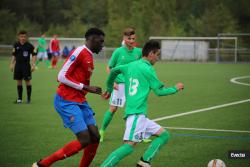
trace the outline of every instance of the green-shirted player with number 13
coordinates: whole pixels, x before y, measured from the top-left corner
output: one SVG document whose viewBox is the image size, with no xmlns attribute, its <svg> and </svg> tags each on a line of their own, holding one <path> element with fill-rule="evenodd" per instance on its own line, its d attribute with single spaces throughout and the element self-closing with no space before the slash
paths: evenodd
<svg viewBox="0 0 250 167">
<path fill-rule="evenodd" d="M 109 73 L 111 69 L 117 66 L 127 64 L 136 60 L 140 59 L 142 55 L 141 48 L 134 47 L 136 36 L 134 28 L 126 28 L 123 33 L 123 38 L 124 44 L 120 47 L 115 50 L 112 55 L 107 68 L 107 72 Z M 114 114 L 118 109 L 118 107 L 123 107 L 126 101 L 125 96 L 124 78 L 122 74 L 121 74 L 116 77 L 114 85 L 114 89 L 111 96 L 109 104 L 110 104 L 109 109 L 105 112 L 104 117 L 101 128 L 100 129 L 100 134 L 101 136 L 100 141 L 103 142 L 104 138 L 104 133 L 106 129 L 110 123 L 112 119 Z"/>
<path fill-rule="evenodd" d="M 156 136 L 137 164 L 137 166 L 146 167 L 150 167 L 150 161 L 164 144 L 166 144 L 170 136 L 168 132 L 155 122 L 147 118 L 147 99 L 149 95 L 151 88 L 157 96 L 164 96 L 176 93 L 184 88 L 184 86 L 181 82 L 172 87 L 166 87 L 161 83 L 157 77 L 153 66 L 158 59 L 160 54 L 160 46 L 159 42 L 153 40 L 149 40 L 144 46 L 142 52 L 143 56 L 140 60 L 124 65 L 119 66 L 112 69 L 108 77 L 107 84 L 107 91 L 103 95 L 104 98 L 108 99 L 112 91 L 114 81 L 117 75 L 123 74 L 125 81 L 126 107 L 125 112 L 126 128 L 123 139 L 124 140 L 124 144 L 110 154 L 107 158 L 101 165 L 101 167 L 111 167 L 116 165 L 122 159 L 126 156 L 132 153 L 135 145 L 143 140 L 148 138 L 151 136 Z"/>
</svg>

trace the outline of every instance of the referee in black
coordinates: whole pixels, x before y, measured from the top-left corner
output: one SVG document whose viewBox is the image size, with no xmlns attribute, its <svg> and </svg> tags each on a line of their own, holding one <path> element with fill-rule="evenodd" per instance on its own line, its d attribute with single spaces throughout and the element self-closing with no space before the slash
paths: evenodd
<svg viewBox="0 0 250 167">
<path fill-rule="evenodd" d="M 25 31 L 20 31 L 18 34 L 18 42 L 15 43 L 13 47 L 12 57 L 11 61 L 10 68 L 13 73 L 14 70 L 14 80 L 17 80 L 17 88 L 18 96 L 17 101 L 13 102 L 19 104 L 23 102 L 22 99 L 23 86 L 22 85 L 22 80 L 25 80 L 27 92 L 27 101 L 25 102 L 30 103 L 31 101 L 31 90 L 32 92 L 31 79 L 32 79 L 31 72 L 35 70 L 36 55 L 34 46 L 28 42 L 27 32 Z M 30 65 L 30 58 L 32 54 L 32 61 Z"/>
</svg>

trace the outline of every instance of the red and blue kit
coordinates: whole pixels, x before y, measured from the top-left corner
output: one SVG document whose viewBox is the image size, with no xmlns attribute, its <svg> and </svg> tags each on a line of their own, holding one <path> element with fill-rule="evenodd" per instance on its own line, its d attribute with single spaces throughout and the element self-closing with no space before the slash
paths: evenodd
<svg viewBox="0 0 250 167">
<path fill-rule="evenodd" d="M 57 92 L 63 99 L 74 102 L 81 102 L 79 103 L 86 101 L 85 94 L 86 96 L 87 92 L 83 90 L 83 85 L 89 85 L 90 83 L 90 78 L 94 69 L 94 66 L 92 54 L 94 54 L 85 46 L 81 46 L 83 47 L 79 47 L 73 52 L 71 54 L 65 62 L 58 76 L 58 80 L 61 82 L 57 90 Z"/>
<path fill-rule="evenodd" d="M 76 134 L 81 131 L 86 130 L 88 125 L 97 125 L 95 120 L 93 111 L 88 104 L 85 96 L 87 92 L 83 90 L 84 85 L 89 85 L 91 76 L 94 68 L 92 53 L 86 46 L 81 46 L 72 52 L 68 58 L 63 65 L 63 66 L 58 75 L 58 80 L 60 83 L 59 87 L 58 87 L 54 102 L 54 107 L 61 117 L 63 121 L 64 127 L 69 128 Z"/>
<path fill-rule="evenodd" d="M 51 53 L 61 52 L 60 51 L 60 49 L 59 40 L 55 39 L 52 39 L 50 42 L 50 49 Z"/>
</svg>

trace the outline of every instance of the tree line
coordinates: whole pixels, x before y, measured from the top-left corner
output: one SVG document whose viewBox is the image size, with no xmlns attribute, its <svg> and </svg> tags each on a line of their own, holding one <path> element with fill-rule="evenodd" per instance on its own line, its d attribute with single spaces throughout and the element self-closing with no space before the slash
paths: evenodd
<svg viewBox="0 0 250 167">
<path fill-rule="evenodd" d="M 135 27 L 138 35 L 138 42 L 143 43 L 151 36 L 217 36 L 218 33 L 240 33 L 249 32 L 250 26 L 250 0 L 193 0 L 189 1 L 185 0 L 35 0 L 0 0 L 0 23 L 2 31 L 0 31 L 0 44 L 12 44 L 16 37 L 18 31 L 24 29 L 28 31 L 30 36 L 38 36 L 45 31 L 47 36 L 51 36 L 56 33 L 61 37 L 82 37 L 87 29 L 94 26 L 101 28 L 106 32 L 106 46 L 120 46 L 122 35 L 122 31 L 126 26 Z"/>
</svg>

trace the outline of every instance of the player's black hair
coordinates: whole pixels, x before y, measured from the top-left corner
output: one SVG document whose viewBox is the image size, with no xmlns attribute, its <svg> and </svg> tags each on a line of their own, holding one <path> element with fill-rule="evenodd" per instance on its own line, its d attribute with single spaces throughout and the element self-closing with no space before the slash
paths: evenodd
<svg viewBox="0 0 250 167">
<path fill-rule="evenodd" d="M 86 41 L 90 36 L 96 35 L 100 36 L 101 35 L 105 36 L 105 34 L 101 29 L 95 28 L 90 28 L 90 30 L 89 28 L 85 34 Z"/>
<path fill-rule="evenodd" d="M 146 42 L 142 50 L 142 55 L 146 57 L 148 56 L 151 51 L 153 51 L 155 53 L 161 48 L 160 45 L 160 43 L 158 41 L 154 40 L 148 40 L 150 41 Z"/>
<path fill-rule="evenodd" d="M 18 35 L 25 34 L 27 34 L 27 31 L 23 30 L 22 30 L 18 32 Z"/>
</svg>

